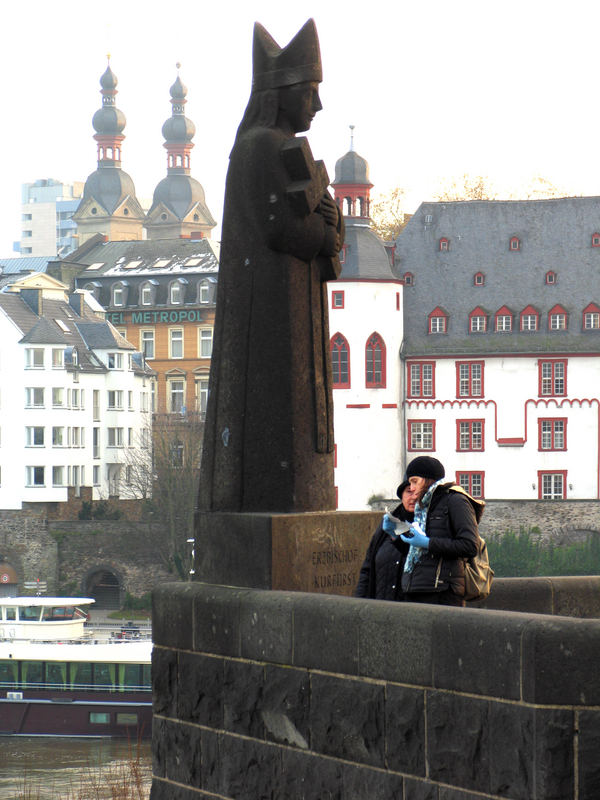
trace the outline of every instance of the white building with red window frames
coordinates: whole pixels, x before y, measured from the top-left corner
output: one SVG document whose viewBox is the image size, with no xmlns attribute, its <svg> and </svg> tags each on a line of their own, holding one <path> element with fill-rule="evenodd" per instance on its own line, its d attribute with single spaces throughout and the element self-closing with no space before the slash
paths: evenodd
<svg viewBox="0 0 600 800">
<path fill-rule="evenodd" d="M 330 333 L 333 374 L 336 454 L 335 475 L 339 509 L 357 509 L 368 507 L 368 500 L 374 496 L 387 497 L 393 496 L 403 470 L 401 370 L 400 352 L 403 326 L 402 282 L 392 273 L 391 254 L 369 225 L 369 195 L 371 187 L 367 162 L 352 149 L 336 163 L 334 186 L 336 200 L 343 210 L 346 226 L 346 236 L 342 255 L 342 274 L 338 280 L 328 284 Z"/>
<path fill-rule="evenodd" d="M 404 463 L 423 452 L 433 454 L 445 464 L 448 475 L 478 497 L 522 499 L 597 499 L 600 495 L 600 253 L 600 207 L 598 198 L 564 198 L 532 201 L 482 201 L 423 203 L 398 238 L 395 254 L 395 274 L 406 279 L 404 291 L 404 338 L 402 362 L 405 379 Z"/>
</svg>

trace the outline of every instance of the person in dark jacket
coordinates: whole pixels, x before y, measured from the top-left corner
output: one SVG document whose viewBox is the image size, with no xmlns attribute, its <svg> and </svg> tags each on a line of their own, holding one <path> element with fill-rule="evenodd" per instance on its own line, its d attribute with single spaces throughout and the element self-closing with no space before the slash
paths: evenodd
<svg viewBox="0 0 600 800">
<path fill-rule="evenodd" d="M 354 596 L 358 597 L 397 601 L 404 599 L 401 589 L 401 582 L 405 559 L 410 546 L 402 541 L 399 532 L 383 530 L 383 519 L 373 535 L 367 550 L 365 559 L 361 568 Z M 405 480 L 397 489 L 397 495 L 402 502 L 390 512 L 397 519 L 412 523 L 416 498 L 412 494 L 409 481 Z"/>
<path fill-rule="evenodd" d="M 401 534 L 400 538 L 410 546 L 405 561 L 401 584 L 406 601 L 458 606 L 464 606 L 465 583 L 464 574 L 464 561 L 476 554 L 479 542 L 478 522 L 483 512 L 484 502 L 473 498 L 460 487 L 452 482 L 444 482 L 445 472 L 443 465 L 437 459 L 427 456 L 416 457 L 408 466 L 406 475 L 416 500 L 413 523 L 408 534 Z M 391 521 L 384 518 L 383 529 L 389 528 Z"/>
</svg>

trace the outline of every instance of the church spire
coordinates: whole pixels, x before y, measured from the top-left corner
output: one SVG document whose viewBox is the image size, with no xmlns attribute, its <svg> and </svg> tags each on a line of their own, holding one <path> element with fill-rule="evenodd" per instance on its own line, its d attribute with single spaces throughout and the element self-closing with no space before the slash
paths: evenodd
<svg viewBox="0 0 600 800">
<path fill-rule="evenodd" d="M 180 64 L 176 64 L 178 72 L 176 80 L 170 88 L 172 115 L 163 125 L 162 132 L 165 139 L 164 146 L 167 151 L 167 158 L 168 174 L 190 174 L 190 153 L 194 145 L 192 141 L 196 131 L 194 123 L 185 117 L 184 110 L 186 102 L 187 88 L 182 82 L 179 74 Z"/>
<path fill-rule="evenodd" d="M 98 144 L 98 166 L 120 166 L 121 158 L 121 144 L 125 137 L 123 131 L 126 124 L 125 114 L 116 107 L 116 99 L 118 79 L 111 69 L 110 64 L 110 55 L 107 55 L 108 65 L 100 80 L 102 99 L 102 107 L 94 115 L 92 123 L 96 133 L 94 137 Z"/>
<path fill-rule="evenodd" d="M 345 218 L 355 218 L 358 223 L 365 224 L 370 215 L 370 190 L 373 186 L 369 177 L 369 166 L 367 161 L 354 151 L 354 125 L 350 125 L 350 150 L 335 163 L 335 178 L 332 184 L 336 201 L 341 208 Z"/>
</svg>

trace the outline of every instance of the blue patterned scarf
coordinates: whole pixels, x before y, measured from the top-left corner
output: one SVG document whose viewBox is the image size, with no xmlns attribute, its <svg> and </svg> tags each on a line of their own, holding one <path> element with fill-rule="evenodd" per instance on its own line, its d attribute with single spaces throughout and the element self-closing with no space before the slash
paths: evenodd
<svg viewBox="0 0 600 800">
<path fill-rule="evenodd" d="M 416 504 L 414 514 L 414 522 L 418 523 L 423 531 L 426 532 L 426 523 L 428 511 L 432 496 L 436 488 L 445 480 L 441 479 L 431 485 L 421 500 Z M 405 573 L 411 573 L 415 565 L 419 560 L 424 548 L 422 548 L 411 545 L 405 561 L 404 570 Z"/>
</svg>

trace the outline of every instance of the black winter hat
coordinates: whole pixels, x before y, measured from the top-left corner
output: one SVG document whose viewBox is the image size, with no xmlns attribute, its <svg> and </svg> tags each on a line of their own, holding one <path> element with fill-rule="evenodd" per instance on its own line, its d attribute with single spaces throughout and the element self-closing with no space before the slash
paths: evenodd
<svg viewBox="0 0 600 800">
<path fill-rule="evenodd" d="M 410 486 L 410 484 L 408 480 L 404 480 L 398 487 L 396 492 L 397 496 L 401 501 L 402 499 L 402 495 L 405 490 Z"/>
<path fill-rule="evenodd" d="M 445 469 L 441 462 L 435 458 L 428 456 L 419 456 L 414 459 L 407 465 L 406 476 L 408 478 L 416 476 L 423 478 L 432 479 L 436 481 L 445 477 Z"/>
</svg>

